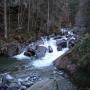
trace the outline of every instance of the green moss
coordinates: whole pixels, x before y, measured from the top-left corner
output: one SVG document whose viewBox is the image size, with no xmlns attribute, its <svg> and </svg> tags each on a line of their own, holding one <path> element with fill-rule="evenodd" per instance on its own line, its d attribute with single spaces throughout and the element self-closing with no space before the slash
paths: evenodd
<svg viewBox="0 0 90 90">
<path fill-rule="evenodd" d="M 74 59 L 79 60 L 80 59 L 86 54 L 90 52 L 90 35 L 86 35 L 86 37 L 74 47 L 69 55 L 69 57 L 71 60 Z"/>
<path fill-rule="evenodd" d="M 79 62 L 80 66 L 85 67 L 90 65 L 90 52 L 86 54 L 79 60 Z M 88 68 L 87 67 L 87 69 L 88 69 Z"/>
<path fill-rule="evenodd" d="M 90 82 L 90 34 L 86 34 L 86 35 L 83 40 L 76 45 L 71 51 L 69 54 L 67 54 L 68 57 L 71 62 L 77 65 L 78 65 L 78 67 L 77 71 L 73 74 L 71 78 L 72 78 L 73 83 L 77 85 L 78 87 L 85 88 L 89 87 L 90 89 L 90 84 L 89 86 Z"/>
</svg>

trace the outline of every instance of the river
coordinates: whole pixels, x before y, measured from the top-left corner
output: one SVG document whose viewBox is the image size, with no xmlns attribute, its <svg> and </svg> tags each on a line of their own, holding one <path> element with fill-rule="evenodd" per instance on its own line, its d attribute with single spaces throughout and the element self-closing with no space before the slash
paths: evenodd
<svg viewBox="0 0 90 90">
<path fill-rule="evenodd" d="M 60 37 L 60 40 L 65 39 L 67 42 L 67 46 L 60 51 L 57 50 L 56 39 L 53 38 L 55 37 L 51 37 L 50 40 L 45 40 L 47 39 L 43 38 L 42 39 L 44 43 L 43 44 L 39 44 L 40 46 L 44 46 L 44 47 L 48 48 L 48 46 L 51 46 L 53 50 L 53 51 L 54 52 L 50 53 L 47 51 L 44 57 L 37 59 L 34 57 L 28 57 L 24 55 L 24 53 L 26 49 L 23 49 L 25 50 L 21 53 L 15 56 L 7 58 L 8 57 L 0 57 L 0 74 L 7 73 L 8 73 L 12 76 L 16 78 L 19 83 L 23 82 L 27 83 L 25 82 L 32 82 L 34 83 L 38 81 L 42 80 L 46 78 L 51 78 L 55 79 L 56 77 L 56 79 L 61 81 L 62 79 L 63 81 L 63 77 L 67 77 L 66 78 L 68 77 L 67 74 L 66 74 L 62 71 L 58 70 L 53 64 L 54 61 L 58 58 L 64 54 L 69 50 L 68 45 L 68 39 L 64 36 L 63 35 L 61 39 Z M 65 79 L 65 82 L 63 83 L 67 83 L 69 81 Z M 71 34 L 70 32 L 69 34 Z M 1 76 L 0 78 L 2 78 Z"/>
</svg>

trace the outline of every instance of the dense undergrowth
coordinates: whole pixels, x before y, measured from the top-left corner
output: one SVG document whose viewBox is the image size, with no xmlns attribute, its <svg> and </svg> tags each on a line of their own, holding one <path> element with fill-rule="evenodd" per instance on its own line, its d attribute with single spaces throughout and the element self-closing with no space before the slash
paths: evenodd
<svg viewBox="0 0 90 90">
<path fill-rule="evenodd" d="M 86 35 L 84 39 L 79 43 L 76 45 L 72 51 L 68 56 L 69 60 L 73 63 L 77 65 L 78 67 L 77 71 L 72 75 L 72 81 L 80 88 L 81 87 L 82 88 L 90 88 L 90 34 L 89 34 L 87 35 Z M 86 90 L 88 89 L 84 89 Z"/>
</svg>

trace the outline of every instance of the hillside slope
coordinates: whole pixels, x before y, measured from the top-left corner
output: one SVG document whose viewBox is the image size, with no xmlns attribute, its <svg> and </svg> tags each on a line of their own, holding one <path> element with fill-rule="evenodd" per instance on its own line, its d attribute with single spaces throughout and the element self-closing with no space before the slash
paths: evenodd
<svg viewBox="0 0 90 90">
<path fill-rule="evenodd" d="M 67 54 L 61 57 L 61 59 L 59 61 L 58 67 L 59 69 L 63 69 L 67 72 L 68 72 L 71 78 L 71 79 L 73 82 L 75 84 L 79 87 L 84 88 L 89 87 L 90 89 L 90 84 L 89 86 L 90 80 L 90 35 L 86 35 L 84 39 L 75 46 L 70 52 L 70 53 Z"/>
</svg>

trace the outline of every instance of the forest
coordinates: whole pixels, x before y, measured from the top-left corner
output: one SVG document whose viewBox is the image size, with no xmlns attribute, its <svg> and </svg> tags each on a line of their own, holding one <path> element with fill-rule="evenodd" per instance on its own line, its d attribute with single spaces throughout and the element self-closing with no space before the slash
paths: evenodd
<svg viewBox="0 0 90 90">
<path fill-rule="evenodd" d="M 90 80 L 90 0 L 0 0 L 0 90 L 54 90 L 89 90 L 90 88 L 90 84 L 89 86 Z"/>
</svg>

